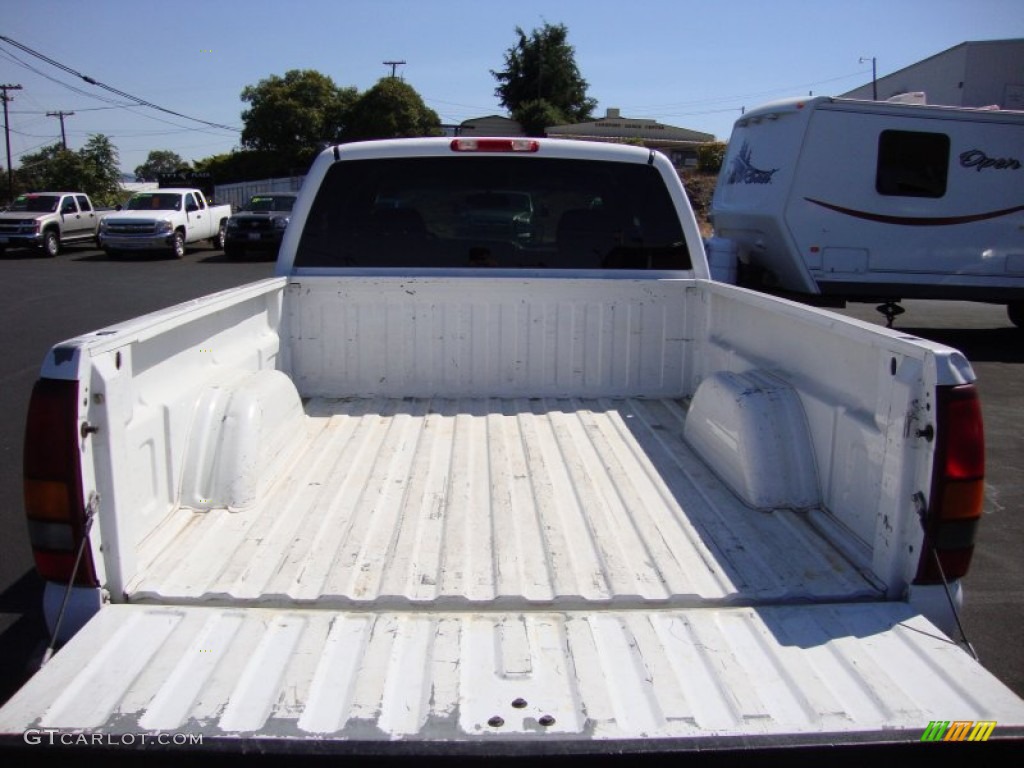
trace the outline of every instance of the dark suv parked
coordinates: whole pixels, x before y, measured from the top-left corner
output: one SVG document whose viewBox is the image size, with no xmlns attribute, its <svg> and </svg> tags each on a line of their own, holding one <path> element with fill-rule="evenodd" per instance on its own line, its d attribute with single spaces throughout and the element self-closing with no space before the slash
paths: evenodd
<svg viewBox="0 0 1024 768">
<path fill-rule="evenodd" d="M 267 193 L 253 196 L 246 206 L 228 219 L 224 252 L 228 258 L 241 258 L 249 252 L 259 252 L 275 258 L 290 218 L 290 214 L 297 197 L 295 193 Z"/>
</svg>

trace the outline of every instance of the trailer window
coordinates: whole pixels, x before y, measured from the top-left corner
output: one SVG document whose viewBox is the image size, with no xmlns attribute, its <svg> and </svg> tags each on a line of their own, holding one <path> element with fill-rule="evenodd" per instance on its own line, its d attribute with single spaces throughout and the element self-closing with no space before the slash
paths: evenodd
<svg viewBox="0 0 1024 768">
<path fill-rule="evenodd" d="M 907 131 L 887 130 L 880 134 L 876 180 L 876 189 L 879 194 L 893 196 L 938 198 L 943 197 L 946 191 L 950 150 L 950 140 L 946 134 Z"/>
</svg>

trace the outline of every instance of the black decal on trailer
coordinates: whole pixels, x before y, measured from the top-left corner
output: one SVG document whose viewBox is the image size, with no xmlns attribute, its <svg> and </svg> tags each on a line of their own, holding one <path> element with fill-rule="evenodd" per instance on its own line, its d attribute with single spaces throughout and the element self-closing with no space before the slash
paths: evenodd
<svg viewBox="0 0 1024 768">
<path fill-rule="evenodd" d="M 726 183 L 731 184 L 739 183 L 748 184 L 770 184 L 773 176 L 779 169 L 763 170 L 754 166 L 751 161 L 751 151 L 748 143 L 745 141 L 738 154 L 732 161 Z"/>
<path fill-rule="evenodd" d="M 805 197 L 806 201 L 839 213 L 857 218 L 874 222 L 904 226 L 945 226 L 977 222 L 1011 214 L 1024 210 L 1024 205 L 1017 206 L 1010 208 L 981 213 L 947 217 L 918 217 L 887 215 L 847 208 L 819 200 Z"/>
<path fill-rule="evenodd" d="M 1006 158 L 990 158 L 981 150 L 977 149 L 973 149 L 961 153 L 959 157 L 960 165 L 966 168 L 973 168 L 979 172 L 985 169 L 990 168 L 998 170 L 1017 170 L 1022 167 L 1021 163 L 1018 159 L 1010 157 Z"/>
</svg>

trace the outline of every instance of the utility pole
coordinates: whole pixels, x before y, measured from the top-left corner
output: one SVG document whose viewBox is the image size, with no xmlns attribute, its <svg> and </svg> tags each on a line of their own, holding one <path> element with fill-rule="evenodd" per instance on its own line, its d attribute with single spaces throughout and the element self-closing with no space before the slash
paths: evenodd
<svg viewBox="0 0 1024 768">
<path fill-rule="evenodd" d="M 2 95 L 4 118 L 4 125 L 6 145 L 7 170 L 8 174 L 8 199 L 13 201 L 13 172 L 11 166 L 11 155 L 9 131 L 8 108 L 8 102 L 14 98 L 7 95 L 9 90 L 22 90 L 22 85 L 2 84 L 0 88 Z"/>
<path fill-rule="evenodd" d="M 389 61 L 384 61 L 383 64 L 391 67 L 391 78 L 395 78 L 396 74 L 396 70 L 397 66 L 401 65 L 405 65 L 407 62 L 404 60 L 391 60 Z"/>
<path fill-rule="evenodd" d="M 878 101 L 877 86 L 876 61 L 876 57 L 870 57 L 870 60 L 872 64 L 872 78 L 873 100 Z M 858 63 L 863 63 L 867 61 L 868 57 L 860 57 Z"/>
<path fill-rule="evenodd" d="M 76 113 L 72 112 L 55 111 L 57 112 L 46 112 L 47 116 L 52 117 L 58 117 L 61 125 L 62 145 L 64 150 L 67 150 L 67 146 L 65 129 L 64 118 L 68 116 L 72 116 Z"/>
</svg>

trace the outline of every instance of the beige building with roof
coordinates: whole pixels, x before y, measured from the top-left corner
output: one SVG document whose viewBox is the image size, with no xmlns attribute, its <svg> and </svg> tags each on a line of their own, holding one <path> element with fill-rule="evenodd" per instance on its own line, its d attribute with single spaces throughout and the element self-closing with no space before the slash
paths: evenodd
<svg viewBox="0 0 1024 768">
<path fill-rule="evenodd" d="M 660 123 L 654 119 L 622 117 L 619 109 L 608 108 L 605 117 L 589 122 L 547 127 L 547 134 L 551 137 L 599 141 L 615 141 L 630 140 L 642 142 L 643 146 L 660 151 L 669 157 L 677 168 L 695 166 L 697 161 L 697 149 L 703 144 L 715 141 L 714 135 Z"/>
<path fill-rule="evenodd" d="M 703 144 L 715 141 L 715 137 L 710 134 L 664 124 L 652 119 L 623 117 L 618 109 L 609 108 L 604 117 L 588 122 L 546 127 L 548 137 L 608 142 L 621 141 L 638 142 L 651 149 L 659 150 L 668 156 L 677 168 L 695 166 L 697 161 L 697 148 Z M 499 136 L 524 136 L 522 128 L 516 121 L 506 117 L 493 115 L 464 121 L 457 128 L 456 135 Z"/>
</svg>

